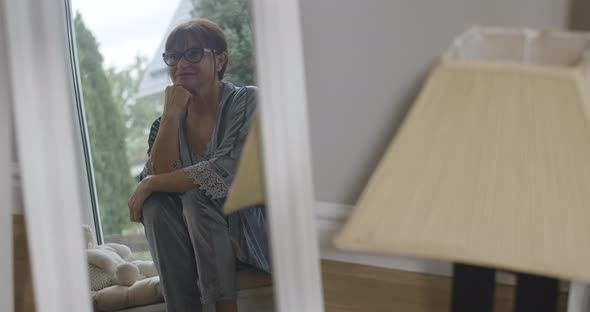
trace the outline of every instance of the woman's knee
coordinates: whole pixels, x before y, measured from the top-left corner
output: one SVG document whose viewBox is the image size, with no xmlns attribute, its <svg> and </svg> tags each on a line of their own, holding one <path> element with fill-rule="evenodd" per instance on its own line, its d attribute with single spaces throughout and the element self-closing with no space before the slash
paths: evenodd
<svg viewBox="0 0 590 312">
<path fill-rule="evenodd" d="M 142 221 L 145 225 L 147 223 L 151 224 L 158 223 L 166 218 L 171 217 L 168 215 L 175 210 L 174 207 L 177 204 L 173 194 L 156 192 L 158 193 L 152 193 L 145 201 L 142 207 L 141 213 L 142 217 Z"/>
</svg>

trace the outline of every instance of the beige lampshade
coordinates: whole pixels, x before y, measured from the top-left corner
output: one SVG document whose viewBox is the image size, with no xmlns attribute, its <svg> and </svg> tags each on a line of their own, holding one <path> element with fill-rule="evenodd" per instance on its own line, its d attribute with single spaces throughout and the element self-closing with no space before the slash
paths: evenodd
<svg viewBox="0 0 590 312">
<path fill-rule="evenodd" d="M 467 263 L 558 277 L 590 281 L 590 79 L 580 53 L 577 64 L 521 64 L 505 61 L 443 59 L 432 71 L 421 92 L 371 178 L 346 225 L 334 240 L 337 247 L 346 250 L 422 257 Z"/>
<path fill-rule="evenodd" d="M 255 118 L 252 122 L 242 153 L 234 179 L 224 206 L 224 214 L 230 214 L 240 209 L 250 207 L 264 203 L 264 189 L 264 181 L 260 149 L 260 135 L 258 118 Z"/>
</svg>

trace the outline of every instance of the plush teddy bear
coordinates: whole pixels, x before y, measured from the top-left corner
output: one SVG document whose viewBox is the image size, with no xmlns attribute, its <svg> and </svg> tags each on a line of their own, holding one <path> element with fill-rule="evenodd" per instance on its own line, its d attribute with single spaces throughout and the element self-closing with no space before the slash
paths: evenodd
<svg viewBox="0 0 590 312">
<path fill-rule="evenodd" d="M 131 286 L 137 281 L 149 277 L 157 276 L 158 274 L 153 262 L 149 261 L 131 261 L 132 257 L 132 253 L 129 247 L 121 244 L 109 243 L 97 246 L 92 229 L 88 225 L 84 225 L 83 228 L 86 245 L 86 254 L 90 269 L 91 290 L 97 291 L 112 285 Z"/>
<path fill-rule="evenodd" d="M 152 261 L 132 261 L 132 252 L 127 246 L 119 244 L 109 243 L 97 246 L 93 230 L 87 224 L 83 228 L 86 245 L 86 253 L 88 259 L 94 311 L 118 311 L 126 308 L 147 305 L 164 301 L 159 282 L 158 273 Z"/>
</svg>

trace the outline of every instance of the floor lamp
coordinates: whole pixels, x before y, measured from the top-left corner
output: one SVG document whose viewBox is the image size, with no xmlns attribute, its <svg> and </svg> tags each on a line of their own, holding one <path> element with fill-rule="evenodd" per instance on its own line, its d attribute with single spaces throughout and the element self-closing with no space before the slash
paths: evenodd
<svg viewBox="0 0 590 312">
<path fill-rule="evenodd" d="M 553 288 L 557 281 L 534 280 L 539 276 L 590 281 L 590 115 L 590 34 L 531 30 L 527 29 L 474 28 L 459 36 L 432 70 L 419 95 L 372 176 L 346 225 L 334 240 L 336 246 L 344 250 L 424 257 L 465 264 L 466 276 L 478 276 L 494 284 L 494 275 L 482 267 L 526 273 L 524 284 Z M 556 311 L 531 309 L 531 304 L 544 298 L 535 297 L 520 308 L 517 294 L 517 311 Z M 479 301 L 480 306 L 475 311 L 488 311 L 490 303 Z M 468 311 L 457 307 L 453 303 L 453 311 Z"/>
</svg>

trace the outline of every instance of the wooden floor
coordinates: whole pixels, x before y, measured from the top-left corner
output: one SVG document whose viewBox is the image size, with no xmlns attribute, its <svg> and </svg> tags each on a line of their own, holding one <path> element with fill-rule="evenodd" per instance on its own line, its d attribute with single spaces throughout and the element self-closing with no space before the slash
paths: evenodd
<svg viewBox="0 0 590 312">
<path fill-rule="evenodd" d="M 35 310 L 32 280 L 29 255 L 27 244 L 27 237 L 24 219 L 23 215 L 13 215 L 13 245 L 14 285 L 13 283 L 15 298 L 14 296 L 15 312 L 34 312 Z"/>
<path fill-rule="evenodd" d="M 326 260 L 322 260 L 322 269 L 325 306 L 327 312 L 364 311 L 437 312 L 449 312 L 451 289 L 451 279 L 447 277 L 393 270 L 362 265 Z M 496 290 L 496 301 L 495 312 L 511 312 L 514 296 L 514 286 L 499 285 Z M 566 311 L 567 295 L 561 293 L 559 311 Z"/>
<path fill-rule="evenodd" d="M 322 270 L 324 294 L 326 312 L 332 312 L 369 311 L 373 312 L 386 311 L 415 312 L 449 312 L 451 279 L 445 277 L 386 269 L 362 265 L 326 260 L 322 260 Z M 13 222 L 15 239 L 15 287 L 16 311 L 21 312 L 35 311 L 33 304 L 33 293 L 29 268 L 28 254 L 26 248 L 26 234 L 22 217 L 15 217 Z M 273 310 L 272 282 L 266 277 L 243 276 L 248 282 L 241 281 L 242 288 L 253 288 L 241 292 L 240 301 L 241 312 L 269 312 Z M 514 289 L 510 286 L 499 286 L 496 291 L 497 299 L 495 312 L 511 312 L 514 294 Z M 560 311 L 565 312 L 567 297 L 563 293 L 560 298 Z"/>
</svg>

